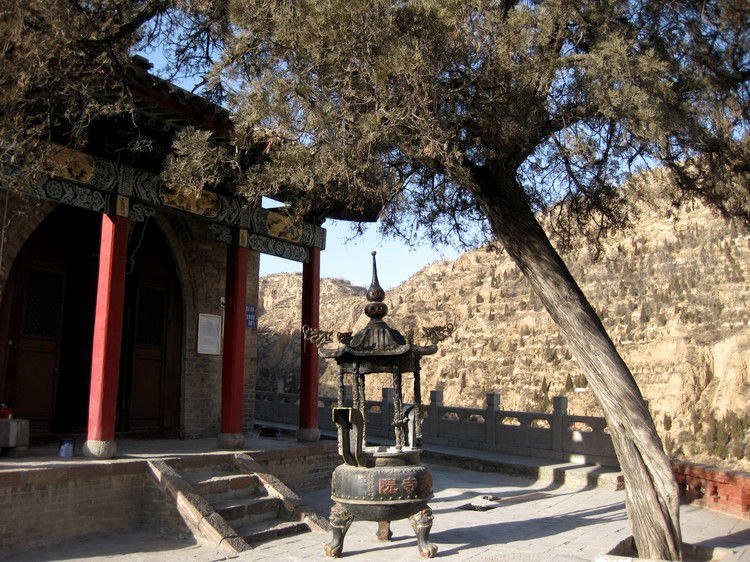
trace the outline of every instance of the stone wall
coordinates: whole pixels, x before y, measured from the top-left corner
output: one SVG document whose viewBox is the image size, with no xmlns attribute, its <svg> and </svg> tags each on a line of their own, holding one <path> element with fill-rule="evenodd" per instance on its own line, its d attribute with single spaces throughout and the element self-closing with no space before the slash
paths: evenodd
<svg viewBox="0 0 750 562">
<path fill-rule="evenodd" d="M 211 436 L 219 433 L 221 409 L 221 383 L 222 355 L 197 354 L 198 317 L 200 313 L 223 315 L 223 300 L 225 287 L 226 245 L 217 241 L 205 223 L 185 219 L 172 215 L 159 222 L 169 241 L 176 261 L 182 290 L 184 317 L 182 398 L 182 435 L 187 438 Z M 244 410 L 245 428 L 248 432 L 253 427 L 254 396 L 257 367 L 256 329 L 246 327 L 245 358 L 245 406 Z M 249 252 L 246 303 L 257 307 L 259 255 L 255 252 Z"/>
</svg>

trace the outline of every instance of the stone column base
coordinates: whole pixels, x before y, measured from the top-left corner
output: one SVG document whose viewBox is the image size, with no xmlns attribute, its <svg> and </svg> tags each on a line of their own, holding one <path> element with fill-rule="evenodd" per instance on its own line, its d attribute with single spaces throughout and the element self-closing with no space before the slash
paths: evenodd
<svg viewBox="0 0 750 562">
<path fill-rule="evenodd" d="M 298 442 L 316 442 L 320 440 L 320 430 L 317 428 L 298 428 L 296 435 Z"/>
<path fill-rule="evenodd" d="M 115 441 L 86 440 L 83 446 L 83 452 L 84 456 L 103 459 L 113 458 L 116 454 L 117 448 Z"/>
<path fill-rule="evenodd" d="M 219 447 L 229 449 L 240 449 L 244 448 L 246 438 L 244 434 L 240 433 L 219 433 L 218 438 Z"/>
</svg>

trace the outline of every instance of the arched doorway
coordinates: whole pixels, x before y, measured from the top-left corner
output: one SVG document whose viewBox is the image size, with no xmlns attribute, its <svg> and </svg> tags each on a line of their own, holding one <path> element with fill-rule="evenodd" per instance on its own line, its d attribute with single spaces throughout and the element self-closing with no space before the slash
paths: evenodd
<svg viewBox="0 0 750 562">
<path fill-rule="evenodd" d="M 126 274 L 125 306 L 116 431 L 137 434 L 179 437 L 179 414 L 181 363 L 182 301 L 173 258 L 162 232 L 151 219 L 143 223 L 137 223 L 130 236 Z"/>
<path fill-rule="evenodd" d="M 93 328 L 96 297 L 101 214 L 60 205 L 40 225 L 25 243 L 15 262 L 5 290 L 0 311 L 0 366 L 3 370 L 0 387 L 2 399 L 14 407 L 14 416 L 31 420 L 32 439 L 38 441 L 62 433 L 85 433 L 87 424 Z M 131 231 L 128 255 L 130 260 L 126 294 L 122 362 L 118 400 L 118 430 L 176 437 L 179 431 L 180 350 L 182 328 L 181 297 L 171 253 L 158 227 L 150 221 L 135 224 Z"/>
</svg>

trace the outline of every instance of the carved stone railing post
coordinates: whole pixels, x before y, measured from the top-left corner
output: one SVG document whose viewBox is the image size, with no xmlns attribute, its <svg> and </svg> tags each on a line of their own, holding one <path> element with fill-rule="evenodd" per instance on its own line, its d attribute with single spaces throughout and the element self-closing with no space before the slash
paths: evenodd
<svg viewBox="0 0 750 562">
<path fill-rule="evenodd" d="M 485 442 L 490 450 L 494 449 L 497 445 L 496 441 L 497 429 L 497 425 L 496 420 L 500 405 L 500 395 L 497 393 L 486 393 L 486 411 L 484 416 L 485 424 Z"/>
<path fill-rule="evenodd" d="M 393 427 L 394 411 L 394 389 L 392 388 L 386 387 L 382 389 L 381 410 L 381 426 L 382 430 L 381 437 L 388 438 L 392 436 L 391 428 Z"/>
<path fill-rule="evenodd" d="M 567 429 L 565 425 L 565 419 L 568 414 L 568 397 L 556 396 L 553 399 L 553 412 L 551 428 L 552 432 L 553 451 L 558 454 L 560 458 L 564 458 L 565 451 L 564 448 L 564 436 Z"/>
<path fill-rule="evenodd" d="M 435 438 L 439 437 L 440 431 L 439 433 L 440 410 L 443 406 L 443 390 L 432 390 L 430 393 L 430 400 L 428 424 L 428 428 L 429 436 Z"/>
</svg>

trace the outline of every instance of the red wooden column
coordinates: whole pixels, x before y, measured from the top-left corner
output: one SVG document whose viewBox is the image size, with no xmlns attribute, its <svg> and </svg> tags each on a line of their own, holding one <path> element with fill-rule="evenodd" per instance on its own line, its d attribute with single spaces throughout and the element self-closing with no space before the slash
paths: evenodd
<svg viewBox="0 0 750 562">
<path fill-rule="evenodd" d="M 85 455 L 100 458 L 112 458 L 116 452 L 116 444 L 114 438 L 122 333 L 126 263 L 129 221 L 125 217 L 103 214 L 102 219 L 98 281 L 93 341 L 87 440 L 83 449 Z"/>
<path fill-rule="evenodd" d="M 245 314 L 248 262 L 248 248 L 237 245 L 228 245 L 227 250 L 225 293 L 225 309 L 223 351 L 221 403 L 221 432 L 218 437 L 220 446 L 227 448 L 240 448 L 244 446 L 245 438 L 242 425 L 243 419 L 245 353 Z"/>
<path fill-rule="evenodd" d="M 316 346 L 302 337 L 301 350 L 301 366 L 299 408 L 299 427 L 297 433 L 297 440 L 304 442 L 319 441 L 320 433 L 318 426 L 318 375 L 319 359 Z M 306 326 L 312 329 L 319 329 L 320 267 L 320 248 L 311 247 L 309 262 L 303 264 L 303 273 L 301 323 L 303 328 Z"/>
</svg>

